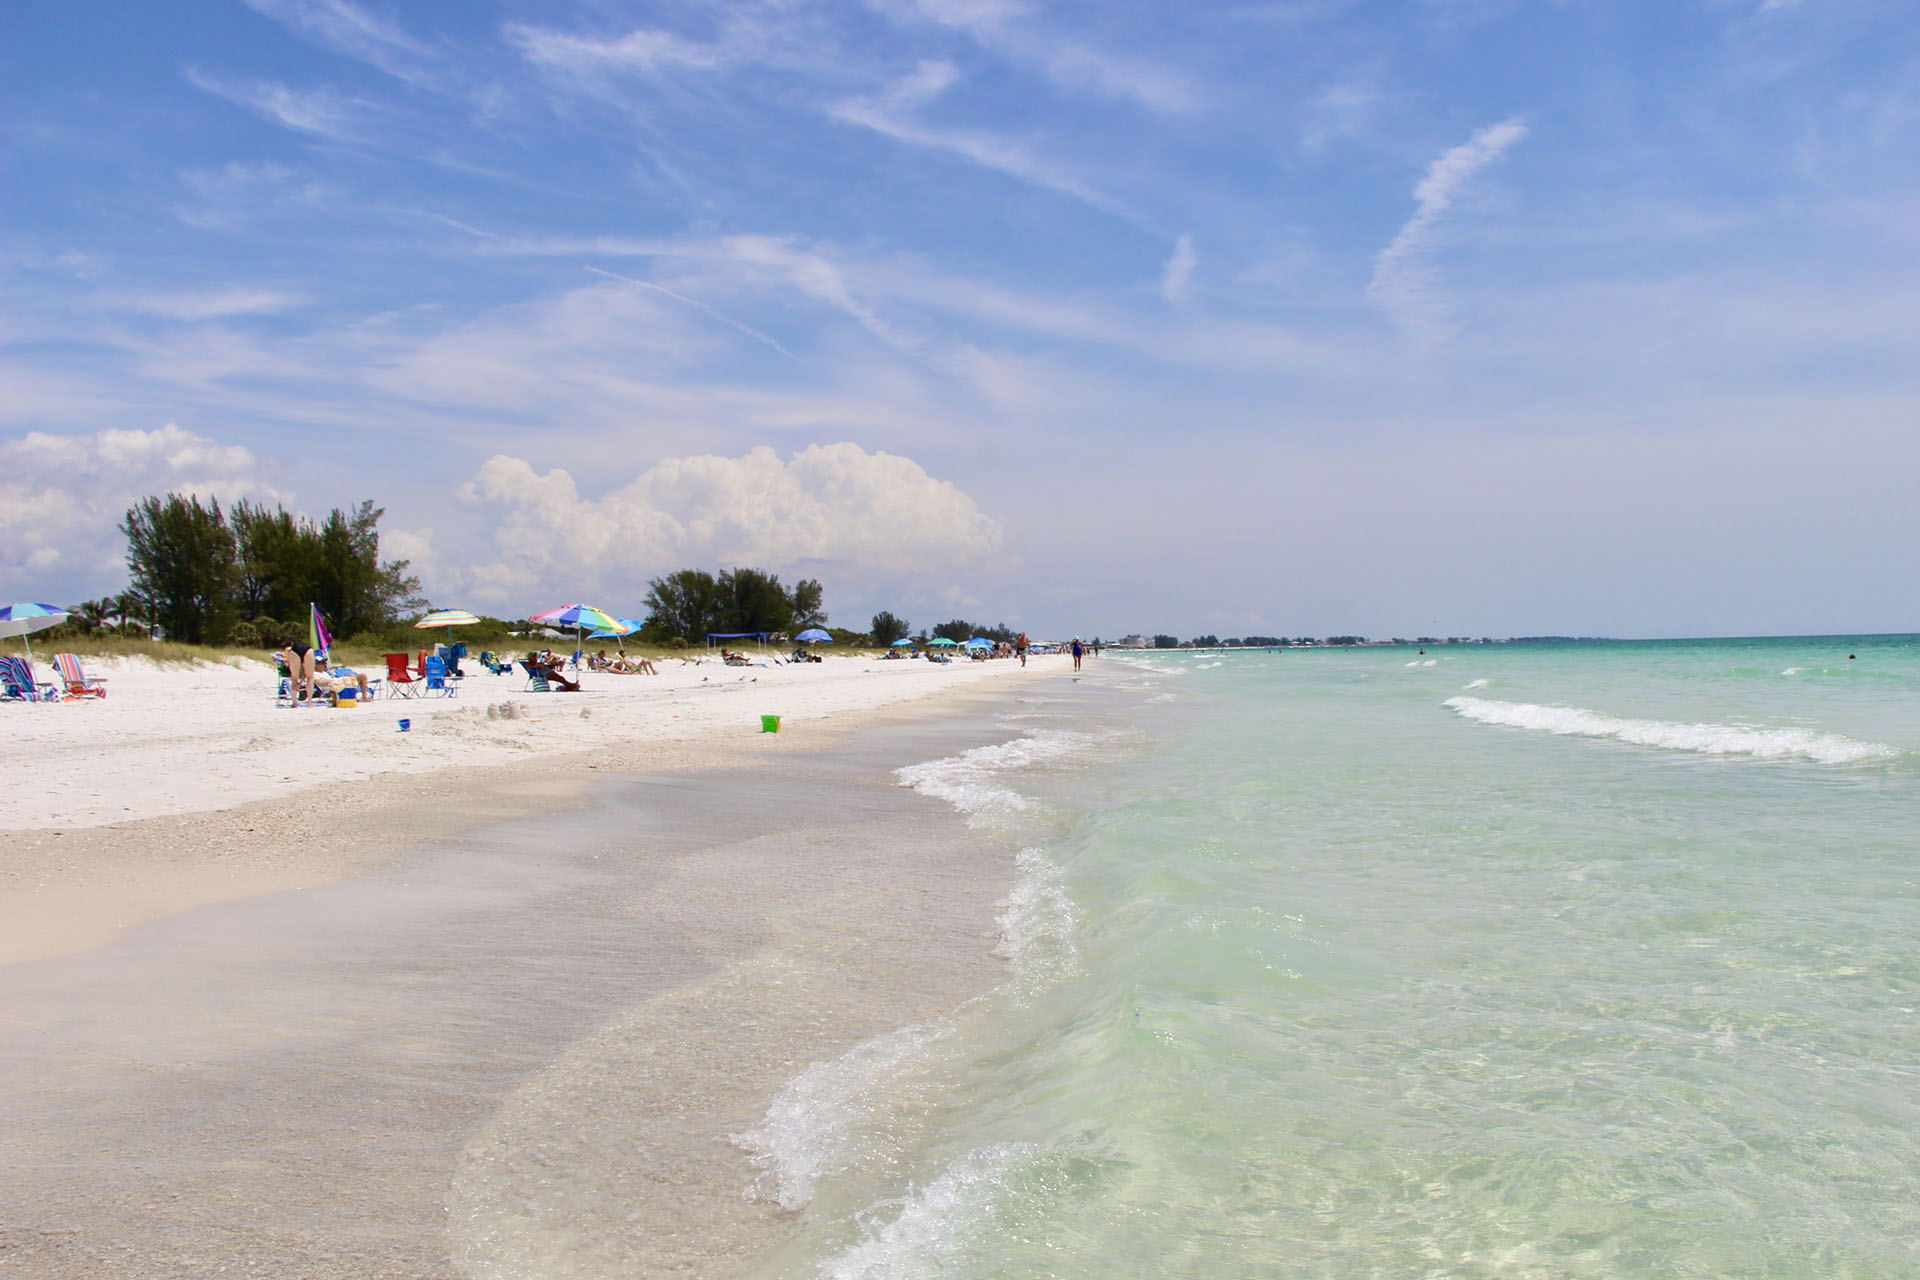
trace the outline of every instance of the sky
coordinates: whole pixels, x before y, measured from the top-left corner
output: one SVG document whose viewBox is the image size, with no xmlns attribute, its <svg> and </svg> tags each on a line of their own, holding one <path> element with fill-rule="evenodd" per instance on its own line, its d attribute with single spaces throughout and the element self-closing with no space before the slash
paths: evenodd
<svg viewBox="0 0 1920 1280">
<path fill-rule="evenodd" d="M 955 616 L 1055 634 L 1720 635 L 1920 631 L 1920 9 L 1909 0 L 1332 0 L 1027 3 L 1022 0 L 168 0 L 14 0 L 0 8 L 0 598 L 68 604 L 125 587 L 123 513 L 148 493 L 278 502 L 312 516 L 374 500 L 386 555 L 407 557 L 433 603 L 511 617 L 578 600 L 637 616 L 650 579 L 683 567 L 749 566 L 824 582 L 831 623 L 861 630 L 880 608 L 927 627 Z"/>
</svg>

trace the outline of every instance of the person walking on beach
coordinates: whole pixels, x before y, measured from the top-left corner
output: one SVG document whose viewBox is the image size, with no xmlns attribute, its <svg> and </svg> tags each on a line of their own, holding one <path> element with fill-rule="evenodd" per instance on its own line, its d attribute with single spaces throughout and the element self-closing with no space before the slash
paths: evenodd
<svg viewBox="0 0 1920 1280">
<path fill-rule="evenodd" d="M 1022 667 L 1026 667 L 1029 648 L 1029 638 L 1023 630 L 1017 637 L 1014 644 L 1015 652 Z"/>
<path fill-rule="evenodd" d="M 1074 636 L 1071 646 L 1071 651 L 1074 672 L 1080 672 L 1085 649 L 1080 637 Z"/>
</svg>

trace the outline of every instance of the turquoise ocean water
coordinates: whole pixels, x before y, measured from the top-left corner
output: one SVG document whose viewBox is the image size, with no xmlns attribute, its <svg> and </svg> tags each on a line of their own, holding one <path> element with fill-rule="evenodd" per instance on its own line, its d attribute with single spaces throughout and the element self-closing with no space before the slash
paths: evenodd
<svg viewBox="0 0 1920 1280">
<path fill-rule="evenodd" d="M 802 1073 L 741 1144 L 765 1167 L 760 1192 L 794 1209 L 789 1237 L 764 1259 L 763 1276 L 1910 1277 L 1920 1274 L 1920 638 L 1904 636 L 1438 647 L 1101 657 L 1081 682 L 1044 689 L 1006 720 L 1006 743 L 901 770 L 900 781 L 965 810 L 980 838 L 1004 841 L 1021 874 L 998 925 L 1007 983 L 934 1024 L 900 1029 Z"/>
</svg>

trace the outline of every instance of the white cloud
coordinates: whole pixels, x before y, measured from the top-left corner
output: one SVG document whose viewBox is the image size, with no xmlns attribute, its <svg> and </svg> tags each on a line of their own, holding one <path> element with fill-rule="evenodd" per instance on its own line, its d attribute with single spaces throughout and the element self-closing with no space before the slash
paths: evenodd
<svg viewBox="0 0 1920 1280">
<path fill-rule="evenodd" d="M 911 0 L 903 9 L 914 16 L 965 34 L 982 46 L 1010 60 L 1035 65 L 1060 87 L 1134 103 L 1160 113 L 1177 114 L 1194 110 L 1199 104 L 1199 93 L 1183 79 L 1144 60 L 1117 55 L 1058 32 L 1037 31 L 1029 6 L 1000 0 Z M 893 12 L 901 12 L 901 6 L 889 6 Z"/>
<path fill-rule="evenodd" d="M 187 79 L 202 90 L 241 106 L 270 121 L 299 132 L 337 142 L 354 141 L 359 135 L 352 122 L 360 110 L 360 104 L 348 102 L 328 89 L 303 90 L 266 80 L 233 80 L 196 69 L 186 71 Z"/>
<path fill-rule="evenodd" d="M 275 314 L 297 304 L 299 300 L 292 295 L 265 289 L 235 288 L 208 292 L 113 293 L 97 295 L 90 302 L 101 309 L 138 311 L 184 321 L 197 321 L 244 315 Z"/>
<path fill-rule="evenodd" d="M 431 52 L 396 25 L 346 0 L 244 0 L 250 8 L 297 31 L 324 46 L 378 68 L 408 83 L 419 84 L 426 82 L 420 64 Z"/>
<path fill-rule="evenodd" d="M 1443 338 L 1450 324 L 1446 306 L 1437 289 L 1437 273 L 1426 259 L 1436 237 L 1437 226 L 1463 186 L 1527 135 L 1526 126 L 1517 117 L 1482 129 L 1466 142 L 1444 152 L 1415 187 L 1416 211 L 1378 256 L 1368 294 L 1406 333 L 1426 343 Z"/>
<path fill-rule="evenodd" d="M 933 101 L 957 80 L 957 72 L 946 62 L 928 60 L 879 95 L 842 100 L 829 110 L 834 119 L 873 130 L 897 141 L 953 153 L 976 165 L 1040 187 L 1074 197 L 1102 211 L 1126 217 L 1117 202 L 1089 187 L 1064 166 L 1035 155 L 1020 143 L 983 131 L 932 127 L 912 118 L 917 109 Z"/>
<path fill-rule="evenodd" d="M 55 604 L 68 602 L 64 597 L 95 594 L 124 585 L 124 539 L 117 527 L 128 508 L 141 498 L 175 492 L 229 502 L 242 497 L 285 502 L 285 496 L 261 479 L 259 460 L 245 447 L 226 445 L 169 424 L 157 430 L 105 430 L 86 435 L 62 436 L 34 432 L 0 445 L 0 581 L 7 584 L 6 594 L 53 595 Z"/>
<path fill-rule="evenodd" d="M 480 599 L 519 599 L 544 584 L 560 590 L 611 590 L 636 599 L 647 578 L 679 567 L 749 565 L 777 571 L 822 564 L 880 576 L 959 574 L 978 567 L 1001 547 L 1001 528 L 966 494 L 904 457 L 840 443 L 810 446 L 784 461 L 771 447 L 761 446 L 738 458 L 706 455 L 663 460 L 621 487 L 596 498 L 583 496 L 570 472 L 557 468 L 542 473 L 525 459 L 499 454 L 482 465 L 460 492 L 461 499 L 484 510 L 494 534 L 497 557 L 459 585 Z"/>
<path fill-rule="evenodd" d="M 1183 233 L 1177 240 L 1173 253 L 1165 264 L 1161 287 L 1163 297 L 1171 304 L 1185 307 L 1191 300 L 1191 278 L 1197 263 L 1197 256 L 1191 235 Z"/>
</svg>

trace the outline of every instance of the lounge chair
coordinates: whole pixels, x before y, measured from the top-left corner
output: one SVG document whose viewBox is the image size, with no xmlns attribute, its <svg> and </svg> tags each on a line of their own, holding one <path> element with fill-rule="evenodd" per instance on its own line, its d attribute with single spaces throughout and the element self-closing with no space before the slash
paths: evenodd
<svg viewBox="0 0 1920 1280">
<path fill-rule="evenodd" d="M 525 670 L 528 677 L 528 682 L 524 691 L 531 692 L 552 692 L 542 668 L 535 666 L 532 662 L 521 661 L 519 665 Z"/>
<path fill-rule="evenodd" d="M 386 685 L 388 697 L 414 697 L 419 691 L 424 677 L 409 668 L 407 653 L 383 654 L 387 668 Z"/>
<path fill-rule="evenodd" d="M 493 675 L 512 674 L 512 662 L 502 662 L 491 651 L 482 651 L 477 659 L 482 666 Z"/>
<path fill-rule="evenodd" d="M 424 692 L 429 696 L 440 696 L 453 697 L 458 696 L 459 677 L 450 675 L 446 661 L 436 656 L 428 656 L 425 661 L 425 681 Z"/>
<path fill-rule="evenodd" d="M 36 681 L 31 665 L 24 657 L 0 657 L 0 699 L 39 702 L 59 701 L 60 697 L 51 683 Z"/>
<path fill-rule="evenodd" d="M 102 698 L 106 697 L 105 680 L 101 678 L 89 679 L 85 676 L 77 655 L 67 653 L 54 655 L 53 662 L 56 671 L 65 687 L 66 697 L 71 698 L 94 697 Z"/>
</svg>

